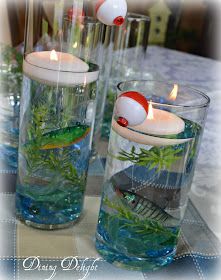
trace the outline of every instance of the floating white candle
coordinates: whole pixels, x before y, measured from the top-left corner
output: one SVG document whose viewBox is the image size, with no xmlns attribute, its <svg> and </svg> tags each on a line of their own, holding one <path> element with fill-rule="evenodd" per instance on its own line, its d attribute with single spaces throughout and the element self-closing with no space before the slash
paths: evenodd
<svg viewBox="0 0 221 280">
<path fill-rule="evenodd" d="M 136 126 L 131 127 L 132 129 L 137 131 L 141 131 L 144 133 L 154 135 L 160 135 L 164 136 L 171 135 L 175 135 L 180 133 L 184 131 L 185 125 L 184 121 L 179 117 L 172 113 L 163 110 L 157 109 L 152 108 L 152 102 L 150 102 L 149 108 L 149 112 L 147 117 L 142 124 L 140 124 Z"/>
<path fill-rule="evenodd" d="M 98 71 L 88 72 L 89 68 L 88 64 L 82 60 L 76 57 L 71 54 L 67 53 L 56 52 L 54 51 L 50 51 L 34 52 L 26 55 L 25 59 L 23 63 L 23 70 L 24 74 L 33 79 L 50 85 L 64 85 L 62 86 L 70 85 L 74 85 L 86 83 L 90 83 L 98 79 Z"/>
<path fill-rule="evenodd" d="M 81 72 L 86 72 L 90 69 L 89 68 L 88 64 L 76 57 L 71 54 L 67 53 L 57 52 L 55 50 L 49 51 L 34 52 L 27 55 L 25 60 L 29 63 L 36 66 L 43 68 L 46 68 L 52 70 L 62 71 Z"/>
<path fill-rule="evenodd" d="M 152 103 L 150 102 L 149 108 L 149 112 L 147 117 L 142 124 L 135 126 L 131 126 L 127 128 L 120 126 L 113 118 L 112 125 L 113 130 L 123 137 L 131 141 L 143 144 L 155 146 L 163 146 L 179 144 L 189 141 L 191 139 L 171 139 L 156 137 L 159 136 L 164 136 L 175 135 L 183 132 L 185 128 L 185 124 L 183 120 L 177 116 L 169 112 L 157 109 L 152 109 Z"/>
</svg>

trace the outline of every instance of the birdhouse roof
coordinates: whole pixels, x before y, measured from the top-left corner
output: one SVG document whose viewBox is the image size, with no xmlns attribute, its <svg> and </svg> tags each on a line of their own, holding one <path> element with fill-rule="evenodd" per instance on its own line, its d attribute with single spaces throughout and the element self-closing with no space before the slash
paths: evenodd
<svg viewBox="0 0 221 280">
<path fill-rule="evenodd" d="M 157 0 L 157 4 L 156 2 L 153 6 L 149 8 L 149 12 L 155 14 L 153 13 L 157 13 L 161 12 L 167 15 L 170 15 L 171 13 L 170 9 L 168 7 L 165 2 L 166 1 L 160 0 L 158 2 Z"/>
</svg>

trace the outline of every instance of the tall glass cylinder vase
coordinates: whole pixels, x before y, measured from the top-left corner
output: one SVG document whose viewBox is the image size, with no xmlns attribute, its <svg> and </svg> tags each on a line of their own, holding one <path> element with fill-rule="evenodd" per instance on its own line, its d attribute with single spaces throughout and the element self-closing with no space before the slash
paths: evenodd
<svg viewBox="0 0 221 280">
<path fill-rule="evenodd" d="M 93 149 L 92 158 L 95 159 L 99 156 L 99 143 L 101 136 L 102 123 L 104 112 L 106 100 L 107 91 L 109 83 L 110 74 L 114 51 L 114 38 L 115 30 L 119 28 L 120 27 L 110 26 L 103 26 L 102 41 L 102 46 L 100 55 L 101 59 L 100 70 L 98 90 L 97 107 L 96 113 L 95 124 L 93 144 Z"/>
<path fill-rule="evenodd" d="M 25 41 L 25 52 L 23 64 L 23 90 L 21 102 L 19 147 L 19 166 L 16 190 L 16 208 L 18 218 L 28 225 L 43 229 L 53 229 L 62 228 L 72 225 L 80 216 L 82 211 L 89 159 L 91 151 L 96 103 L 97 83 L 99 68 L 96 62 L 96 56 L 99 52 L 100 44 L 99 37 L 101 24 L 91 18 L 83 17 L 80 9 L 75 8 L 70 16 L 68 1 L 41 1 L 28 1 Z"/>
<path fill-rule="evenodd" d="M 187 204 L 204 125 L 209 102 L 209 97 L 197 90 L 183 86 L 174 85 L 155 81 L 131 81 L 118 84 L 119 94 L 115 106 L 112 122 L 112 126 L 109 144 L 102 198 L 96 237 L 96 247 L 99 253 L 108 261 L 120 267 L 136 270 L 155 270 L 172 262 L 175 255 L 181 224 Z"/>
<path fill-rule="evenodd" d="M 102 126 L 102 137 L 107 138 L 109 137 L 112 115 L 114 104 L 116 90 L 116 86 L 120 81 L 125 80 L 131 80 L 137 78 L 139 75 L 139 79 L 148 79 L 153 78 L 148 71 L 142 71 L 145 66 L 145 60 L 149 34 L 150 20 L 148 16 L 132 13 L 128 13 L 127 17 L 124 24 L 115 30 L 113 39 L 114 43 L 114 48 L 113 57 L 109 73 L 109 78 L 107 82 L 106 89 L 106 100 L 105 104 L 103 121 Z M 155 79 L 160 78 L 155 75 L 154 77 Z"/>
<path fill-rule="evenodd" d="M 151 78 L 149 77 L 144 77 L 148 74 L 142 70 L 145 63 L 146 53 L 148 45 L 149 33 L 150 23 L 150 19 L 148 16 L 134 13 L 128 13 L 125 23 L 115 32 L 114 44 L 115 50 L 115 55 L 113 61 L 111 72 L 111 77 L 120 77 L 124 79 L 133 79 L 137 77 L 137 75 L 141 75 L 141 78 Z"/>
<path fill-rule="evenodd" d="M 0 173 L 11 174 L 17 174 L 18 152 L 19 124 L 20 99 L 21 95 L 22 75 L 22 54 L 15 49 L 10 46 L 0 44 L 1 51 L 0 64 L 0 131 Z"/>
</svg>

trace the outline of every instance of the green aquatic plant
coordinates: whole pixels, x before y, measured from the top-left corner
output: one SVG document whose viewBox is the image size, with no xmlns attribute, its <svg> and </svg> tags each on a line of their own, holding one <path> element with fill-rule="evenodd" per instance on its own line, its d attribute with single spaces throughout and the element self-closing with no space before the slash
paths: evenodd
<svg viewBox="0 0 221 280">
<path fill-rule="evenodd" d="M 61 178 L 67 183 L 65 184 L 70 184 L 78 187 L 83 190 L 85 181 L 85 175 L 78 175 L 76 168 L 73 165 L 71 161 L 72 159 L 72 154 L 67 150 L 61 150 L 58 152 L 50 151 L 47 156 L 39 151 L 29 146 L 23 148 L 22 153 L 26 160 L 28 175 L 29 176 L 43 169 L 48 170 L 56 174 L 59 174 L 60 180 Z"/>
<path fill-rule="evenodd" d="M 74 105 L 70 102 L 69 97 L 72 101 L 73 97 L 72 96 L 76 94 L 73 90 L 65 89 L 65 104 L 62 105 L 66 108 L 65 109 L 56 107 L 56 98 L 61 98 L 61 104 L 63 101 L 63 89 L 58 89 L 58 92 L 55 92 L 50 86 L 42 85 L 34 82 L 31 84 L 32 104 L 27 117 L 31 120 L 27 125 L 28 140 L 33 140 L 34 138 L 36 143 L 41 139 L 43 135 L 53 130 L 67 128 L 71 123 L 74 114 L 73 109 Z"/>
<path fill-rule="evenodd" d="M 31 117 L 32 121 L 28 126 L 27 132 L 28 140 L 32 145 L 27 144 L 23 145 L 21 152 L 26 159 L 27 169 L 29 176 L 34 173 L 42 169 L 46 169 L 52 172 L 59 172 L 59 176 L 68 184 L 69 183 L 83 188 L 84 184 L 83 180 L 84 176 L 79 176 L 76 169 L 71 162 L 72 162 L 72 156 L 68 150 L 61 149 L 59 152 L 50 151 L 47 156 L 43 153 L 40 150 L 44 136 L 49 127 L 54 125 L 50 121 L 52 114 L 50 106 L 44 104 L 42 99 L 38 104 L 33 105 L 31 111 Z"/>
<path fill-rule="evenodd" d="M 141 218 L 126 207 L 123 203 L 110 201 L 106 195 L 103 201 L 104 205 L 113 210 L 114 210 L 114 213 L 108 215 L 108 219 L 107 224 L 110 229 L 113 227 L 113 221 L 123 221 L 120 226 L 120 229 L 126 229 L 138 236 L 147 242 L 148 241 L 156 241 L 160 239 L 162 240 L 161 245 L 166 246 L 176 244 L 177 239 L 179 235 L 179 230 L 171 231 L 171 229 L 164 226 L 157 221 L 149 219 L 143 219 Z"/>
<path fill-rule="evenodd" d="M 32 121 L 29 125 L 27 131 L 29 141 L 30 140 L 34 138 L 36 139 L 40 139 L 44 133 L 45 131 L 45 123 L 47 123 L 48 117 L 48 107 L 45 105 L 41 105 L 39 106 L 33 106 L 31 111 L 32 117 Z"/>
<path fill-rule="evenodd" d="M 77 186 L 80 191 L 83 191 L 85 184 L 85 174 L 79 175 L 73 163 L 73 157 L 76 157 L 80 151 L 76 150 L 63 149 L 63 147 L 67 146 L 75 141 L 75 137 L 78 141 L 89 132 L 88 126 L 76 125 L 74 128 L 72 122 L 73 111 L 76 105 L 75 102 L 79 102 L 78 92 L 74 92 L 68 88 L 54 90 L 51 86 L 41 85 L 34 81 L 31 85 L 32 106 L 26 111 L 27 117 L 30 120 L 27 124 L 27 142 L 22 146 L 21 153 L 26 163 L 27 175 L 26 182 L 34 174 L 36 174 L 42 170 L 48 171 L 56 175 L 54 176 L 55 182 L 58 178 L 57 174 L 59 174 L 59 179 L 66 185 Z M 61 97 L 61 108 L 57 106 L 55 101 Z M 74 102 L 70 102 L 73 98 L 76 94 L 76 99 Z M 63 98 L 64 92 L 65 90 L 65 98 Z M 59 148 L 55 152 L 54 148 Z M 47 152 L 42 151 L 47 149 Z"/>
<path fill-rule="evenodd" d="M 83 187 L 85 179 L 84 181 L 85 176 L 79 176 L 76 169 L 71 162 L 72 157 L 69 151 L 67 150 L 62 150 L 57 153 L 52 152 L 51 150 L 47 159 L 44 159 L 44 163 L 45 167 L 54 172 L 59 172 L 59 176 L 63 177 L 65 181 L 79 187 Z"/>
<path fill-rule="evenodd" d="M 8 45 L 1 43 L 0 42 L 1 58 L 1 69 L 6 71 L 1 71 L 0 80 L 1 84 L 5 87 L 4 91 L 14 95 L 15 103 L 21 94 L 22 86 L 22 67 L 23 57 L 22 53 L 21 53 L 14 48 Z"/>
<path fill-rule="evenodd" d="M 181 148 L 177 149 L 173 149 L 172 147 L 155 147 L 148 150 L 141 148 L 140 147 L 140 152 L 136 153 L 136 149 L 133 145 L 130 152 L 125 152 L 127 151 L 122 150 L 119 152 L 119 156 L 116 158 L 122 161 L 129 161 L 135 164 L 142 166 L 148 166 L 149 170 L 156 168 L 157 168 L 157 172 L 158 172 L 163 169 L 169 169 L 173 163 L 180 159 L 182 156 L 179 154 L 183 151 L 182 150 Z"/>
<path fill-rule="evenodd" d="M 22 53 L 20 53 L 17 49 L 5 44 L 1 43 L 0 44 L 0 45 L 2 57 L 3 62 L 7 64 L 12 66 L 11 72 L 14 73 L 22 73 L 22 67 L 23 57 Z"/>
<path fill-rule="evenodd" d="M 44 99 L 44 91 L 40 94 L 42 95 L 41 99 L 34 103 L 31 108 L 30 113 L 30 117 L 31 121 L 28 125 L 28 129 L 27 131 L 29 140 L 35 139 L 39 139 L 43 136 L 42 135 L 48 132 L 57 128 L 63 128 L 67 127 L 71 120 L 71 113 L 69 109 L 68 112 L 64 111 L 61 112 L 58 119 L 57 113 L 54 104 L 53 100 L 48 101 L 46 97 Z"/>
</svg>

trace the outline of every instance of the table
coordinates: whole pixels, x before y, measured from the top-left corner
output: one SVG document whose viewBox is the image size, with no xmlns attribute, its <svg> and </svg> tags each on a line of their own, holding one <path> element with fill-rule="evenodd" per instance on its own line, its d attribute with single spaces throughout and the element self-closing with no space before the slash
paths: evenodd
<svg viewBox="0 0 221 280">
<path fill-rule="evenodd" d="M 84 213 L 80 222 L 72 228 L 52 232 L 36 230 L 25 226 L 16 220 L 14 216 L 14 189 L 15 175 L 2 175 L 6 181 L 2 182 L 0 189 L 0 203 L 1 207 L 0 218 L 0 235 L 4 243 L 0 250 L 0 268 L 2 279 L 12 279 L 16 280 L 25 279 L 121 279 L 151 280 L 160 279 L 196 279 L 207 280 L 218 279 L 221 272 L 220 265 L 220 258 L 221 254 L 219 238 L 221 239 L 221 231 L 219 224 L 221 213 L 219 190 L 221 179 L 220 168 L 221 162 L 220 143 L 221 137 L 218 132 L 221 125 L 219 121 L 221 113 L 220 109 L 221 101 L 221 83 L 217 77 L 221 69 L 221 63 L 216 61 L 158 47 L 152 46 L 148 48 L 146 64 L 147 71 L 156 71 L 166 80 L 174 81 L 191 85 L 206 91 L 211 98 L 211 104 L 195 176 L 189 203 L 182 228 L 182 232 L 178 247 L 178 252 L 174 262 L 169 266 L 157 272 L 150 273 L 135 272 L 118 269 L 99 258 L 94 246 L 94 233 L 95 233 L 100 200 L 100 196 L 105 159 L 100 158 L 90 165 Z M 61 267 L 63 259 L 69 256 L 78 257 L 79 270 L 65 271 Z M 34 270 L 24 271 L 24 260 L 31 256 L 38 256 L 39 266 Z M 100 146 L 105 154 L 107 143 L 103 142 Z M 89 265 L 91 269 L 89 275 L 86 275 L 86 269 Z M 96 271 L 91 268 L 97 264 Z M 216 68 L 215 72 L 211 71 Z"/>
</svg>

